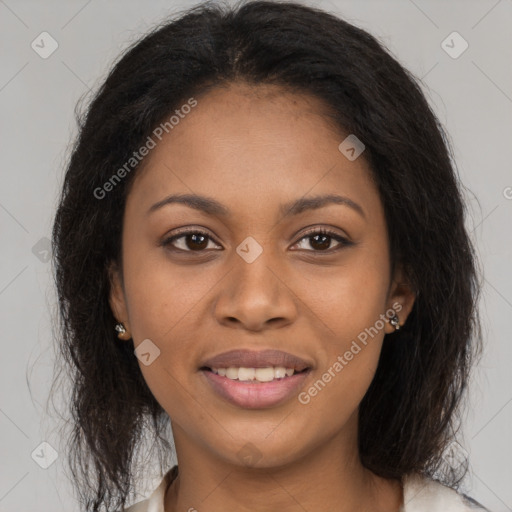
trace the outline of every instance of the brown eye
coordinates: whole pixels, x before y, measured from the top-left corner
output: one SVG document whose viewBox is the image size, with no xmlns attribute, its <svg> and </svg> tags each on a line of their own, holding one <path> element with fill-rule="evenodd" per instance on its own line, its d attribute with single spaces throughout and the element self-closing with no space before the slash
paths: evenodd
<svg viewBox="0 0 512 512">
<path fill-rule="evenodd" d="M 302 242 L 304 240 L 309 240 L 309 245 L 313 248 L 313 252 L 327 252 L 331 253 L 340 249 L 344 246 L 352 245 L 352 242 L 350 242 L 345 238 L 332 231 L 321 229 L 316 229 L 318 230 L 311 231 L 305 234 L 298 243 Z M 333 249 L 331 247 L 332 240 L 338 242 L 338 246 Z"/>
<path fill-rule="evenodd" d="M 213 240 L 208 234 L 202 231 L 195 230 L 193 231 L 186 231 L 168 238 L 161 244 L 166 247 L 169 246 L 178 251 L 189 252 L 204 252 L 204 250 L 208 248 L 208 243 Z"/>
</svg>

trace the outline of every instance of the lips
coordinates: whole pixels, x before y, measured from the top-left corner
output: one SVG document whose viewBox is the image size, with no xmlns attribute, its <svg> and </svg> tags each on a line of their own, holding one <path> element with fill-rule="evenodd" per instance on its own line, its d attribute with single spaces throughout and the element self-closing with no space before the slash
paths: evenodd
<svg viewBox="0 0 512 512">
<path fill-rule="evenodd" d="M 202 370 L 201 377 L 215 395 L 238 408 L 249 409 L 266 409 L 279 406 L 292 400 L 298 396 L 298 394 L 309 374 L 309 370 L 269 382 L 261 383 L 233 380 L 216 374 L 210 371 Z"/>
<path fill-rule="evenodd" d="M 302 358 L 286 352 L 275 350 L 252 351 L 239 349 L 223 353 L 203 361 L 199 369 L 204 383 L 219 397 L 237 407 L 247 409 L 260 409 L 276 407 L 292 399 L 298 392 L 311 372 L 313 365 Z M 257 379 L 249 378 L 248 374 Z M 266 369 L 263 373 L 260 369 Z"/>
<path fill-rule="evenodd" d="M 281 367 L 293 369 L 298 372 L 311 368 L 312 365 L 303 359 L 295 355 L 278 350 L 273 350 L 253 351 L 241 349 L 237 349 L 222 353 L 206 360 L 200 365 L 200 369 L 224 368 L 235 367 L 256 368 L 277 367 Z"/>
</svg>

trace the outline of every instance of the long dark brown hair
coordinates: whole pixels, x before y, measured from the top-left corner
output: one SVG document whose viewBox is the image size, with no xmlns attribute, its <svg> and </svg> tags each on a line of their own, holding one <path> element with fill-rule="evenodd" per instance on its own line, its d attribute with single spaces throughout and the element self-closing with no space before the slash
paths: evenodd
<svg viewBox="0 0 512 512">
<path fill-rule="evenodd" d="M 415 79 L 374 36 L 324 11 L 297 3 L 254 1 L 231 6 L 219 3 L 203 3 L 156 27 L 124 52 L 83 112 L 77 114 L 79 132 L 68 163 L 53 228 L 54 271 L 60 311 L 58 342 L 70 387 L 71 428 L 68 445 L 70 465 L 80 500 L 87 511 L 112 510 L 124 507 L 143 468 L 134 464 L 145 433 L 153 431 L 162 469 L 170 448 L 165 435 L 170 420 L 147 387 L 131 345 L 118 342 L 109 301 L 109 262 L 120 262 L 122 222 L 126 197 L 138 169 L 137 165 L 102 199 L 95 194 L 147 139 L 158 124 L 191 97 L 197 98 L 216 86 L 242 80 L 252 84 L 276 84 L 320 98 L 328 106 L 330 119 L 345 132 L 356 134 L 366 147 L 364 154 L 380 193 L 389 232 L 392 265 L 402 264 L 417 297 L 404 328 L 385 338 L 376 374 L 360 405 L 359 448 L 362 465 L 382 477 L 397 478 L 416 470 L 455 487 L 467 471 L 465 463 L 455 471 L 444 463 L 443 452 L 460 428 L 463 402 L 471 368 L 481 353 L 481 330 L 477 307 L 480 288 L 476 254 L 464 226 L 466 213 L 460 182 L 447 137 Z"/>
</svg>

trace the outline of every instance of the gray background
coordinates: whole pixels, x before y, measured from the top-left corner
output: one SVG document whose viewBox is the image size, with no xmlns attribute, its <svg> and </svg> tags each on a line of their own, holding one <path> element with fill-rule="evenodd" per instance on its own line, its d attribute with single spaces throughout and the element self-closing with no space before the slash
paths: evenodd
<svg viewBox="0 0 512 512">
<path fill-rule="evenodd" d="M 66 473 L 57 420 L 45 412 L 53 363 L 52 318 L 55 314 L 55 299 L 46 249 L 56 201 L 71 140 L 76 131 L 73 110 L 78 99 L 90 89 L 95 90 L 119 52 L 162 17 L 197 2 L 71 1 L 49 2 L 0 0 L 0 87 L 2 159 L 1 163 L 0 214 L 1 241 L 0 294 L 2 345 L 0 412 L 0 511 L 78 511 Z M 471 405 L 465 422 L 463 450 L 469 453 L 472 465 L 463 489 L 494 512 L 512 511 L 512 428 L 512 388 L 510 323 L 512 315 L 511 229 L 512 213 L 512 29 L 512 0 L 446 1 L 407 0 L 387 1 L 321 1 L 309 3 L 339 15 L 376 35 L 415 76 L 423 79 L 423 90 L 452 138 L 458 168 L 467 190 L 467 199 L 471 212 L 467 225 L 476 244 L 485 276 L 481 304 L 486 350 L 471 387 Z M 455 59 L 449 56 L 441 43 L 455 30 L 470 44 L 467 50 Z M 45 30 L 59 43 L 56 51 L 44 60 L 30 45 Z M 56 461 L 45 470 L 36 463 L 38 456 L 49 462 L 52 449 L 40 445 L 44 440 L 59 452 Z M 158 475 L 149 471 L 147 490 L 158 481 Z M 460 41 L 447 39 L 454 51 L 461 50 Z"/>
</svg>

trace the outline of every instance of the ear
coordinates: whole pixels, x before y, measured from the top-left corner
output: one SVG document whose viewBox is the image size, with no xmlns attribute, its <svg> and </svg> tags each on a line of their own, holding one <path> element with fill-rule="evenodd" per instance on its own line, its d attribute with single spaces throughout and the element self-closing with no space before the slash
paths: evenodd
<svg viewBox="0 0 512 512">
<path fill-rule="evenodd" d="M 401 265 L 399 265 L 396 270 L 390 286 L 387 303 L 388 310 L 394 310 L 397 317 L 398 316 L 400 328 L 405 324 L 414 304 L 416 298 L 416 294 L 409 282 L 405 279 L 405 274 Z M 395 327 L 387 321 L 385 327 L 385 333 L 388 334 L 395 331 Z"/>
<path fill-rule="evenodd" d="M 125 297 L 123 282 L 121 272 L 116 262 L 111 262 L 109 266 L 109 279 L 110 283 L 109 302 L 112 312 L 118 322 L 122 322 L 127 331 L 130 332 L 130 328 L 128 318 L 128 314 Z"/>
</svg>

